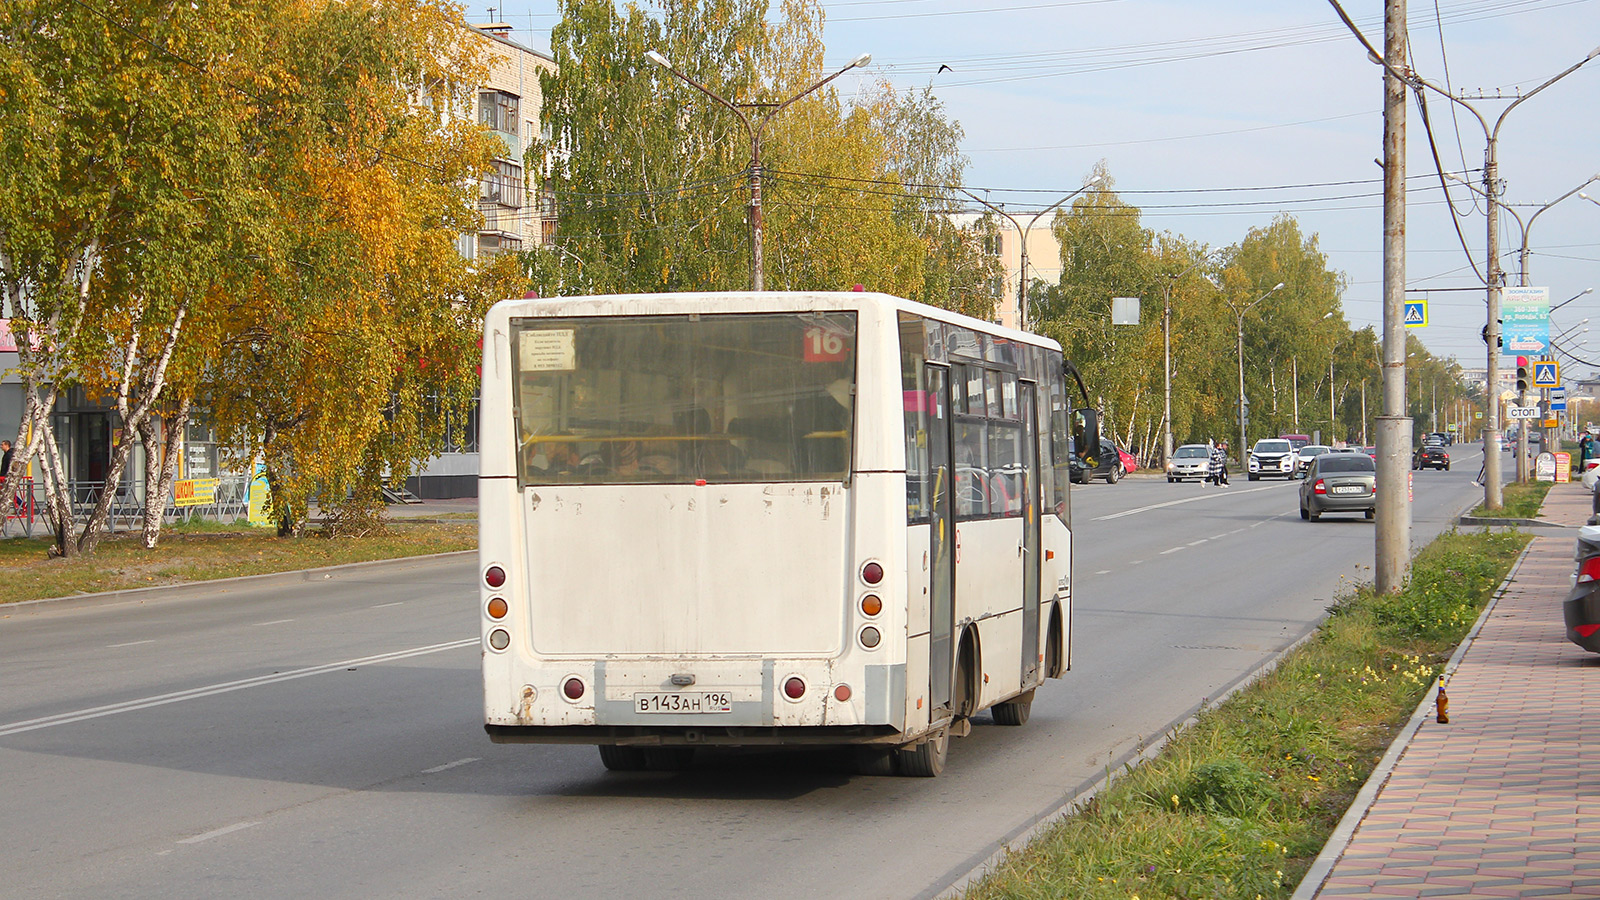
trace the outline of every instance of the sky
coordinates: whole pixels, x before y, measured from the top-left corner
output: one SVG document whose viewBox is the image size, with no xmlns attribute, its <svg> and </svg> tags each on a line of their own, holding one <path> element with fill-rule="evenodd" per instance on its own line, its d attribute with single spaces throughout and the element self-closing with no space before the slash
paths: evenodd
<svg viewBox="0 0 1600 900">
<path fill-rule="evenodd" d="M 1104 160 L 1124 200 L 1142 208 L 1144 226 L 1223 248 L 1287 211 L 1347 279 L 1342 308 L 1351 326 L 1382 325 L 1381 70 L 1339 20 L 1328 0 L 823 0 L 829 72 L 868 51 L 872 64 L 835 82 L 848 97 L 863 79 L 886 79 L 905 91 L 928 85 L 965 132 L 966 184 L 1016 214 L 1044 207 L 1078 188 L 1098 161 Z M 1411 64 L 1425 80 L 1464 98 L 1493 126 L 1511 101 L 1600 49 L 1600 0 L 1409 0 Z M 1486 251 L 1484 202 L 1452 182 L 1458 236 L 1415 100 L 1408 109 L 1407 287 L 1429 302 L 1429 326 L 1411 330 L 1434 354 L 1483 368 L 1486 304 L 1480 277 Z M 1541 207 L 1600 173 L 1600 57 L 1510 111 L 1497 132 L 1503 202 L 1527 220 Z M 1600 368 L 1600 204 L 1573 195 L 1537 215 L 1528 231 L 1529 285 L 1548 286 L 1552 305 L 1597 288 L 1552 314 L 1552 333 L 1573 329 L 1563 343 L 1589 364 L 1563 359 L 1563 380 Z M 1427 108 L 1442 168 L 1480 186 L 1486 131 L 1466 108 L 1430 91 Z M 556 0 L 500 0 L 493 17 L 515 26 L 514 40 L 547 53 Z M 1510 285 L 1519 284 L 1522 233 L 1513 217 L 1501 214 L 1501 263 Z M 1378 0 L 1340 0 L 1374 46 L 1382 47 L 1383 4 Z M 469 22 L 488 21 L 490 6 L 467 6 Z M 1600 180 L 1582 189 L 1600 201 Z"/>
</svg>

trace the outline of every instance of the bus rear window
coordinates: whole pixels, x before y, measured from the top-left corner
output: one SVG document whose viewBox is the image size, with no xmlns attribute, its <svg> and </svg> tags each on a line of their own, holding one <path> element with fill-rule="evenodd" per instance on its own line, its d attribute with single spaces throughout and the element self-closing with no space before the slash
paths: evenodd
<svg viewBox="0 0 1600 900">
<path fill-rule="evenodd" d="M 519 481 L 524 485 L 563 484 L 843 481 L 850 471 L 855 381 L 856 317 L 853 312 L 819 313 L 521 319 L 514 321 L 514 394 L 519 440 Z"/>
</svg>

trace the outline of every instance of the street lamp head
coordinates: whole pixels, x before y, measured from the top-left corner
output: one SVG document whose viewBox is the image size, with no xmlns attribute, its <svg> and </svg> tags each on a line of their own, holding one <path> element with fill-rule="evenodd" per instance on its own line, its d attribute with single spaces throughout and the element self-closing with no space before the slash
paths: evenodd
<svg viewBox="0 0 1600 900">
<path fill-rule="evenodd" d="M 672 67 L 670 62 L 664 55 L 653 49 L 646 52 L 646 58 L 655 64 L 664 68 L 671 69 Z"/>
<path fill-rule="evenodd" d="M 1275 291 L 1283 289 L 1286 283 L 1280 282 L 1271 290 Z"/>
<path fill-rule="evenodd" d="M 870 62 L 872 57 L 870 53 L 862 53 L 852 61 L 851 68 L 858 68 L 867 66 Z"/>
</svg>

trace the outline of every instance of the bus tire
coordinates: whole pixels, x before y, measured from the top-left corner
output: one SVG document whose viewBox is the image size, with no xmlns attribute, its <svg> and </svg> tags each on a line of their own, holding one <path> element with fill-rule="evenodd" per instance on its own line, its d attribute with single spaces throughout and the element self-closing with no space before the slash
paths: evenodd
<svg viewBox="0 0 1600 900">
<path fill-rule="evenodd" d="M 942 773 L 948 755 L 949 733 L 947 729 L 941 729 L 938 735 L 908 746 L 899 748 L 894 752 L 896 767 L 901 776 L 932 778 Z"/>
<path fill-rule="evenodd" d="M 695 751 L 695 747 L 653 747 L 642 750 L 647 768 L 652 771 L 680 771 L 688 768 L 693 758 Z"/>
<path fill-rule="evenodd" d="M 1025 724 L 1029 717 L 1034 696 L 1034 690 L 1029 690 L 1009 700 L 995 704 L 991 709 L 996 724 L 1006 726 L 1019 726 Z"/>
<path fill-rule="evenodd" d="M 643 748 L 614 745 L 599 745 L 598 749 L 601 760 L 605 768 L 612 771 L 643 771 L 647 768 L 645 754 Z"/>
<path fill-rule="evenodd" d="M 1065 656 L 1063 652 L 1064 638 L 1062 627 L 1061 613 L 1059 604 L 1052 604 L 1052 610 L 1049 619 L 1050 624 L 1046 642 L 1044 677 L 1059 678 L 1065 674 Z"/>
</svg>

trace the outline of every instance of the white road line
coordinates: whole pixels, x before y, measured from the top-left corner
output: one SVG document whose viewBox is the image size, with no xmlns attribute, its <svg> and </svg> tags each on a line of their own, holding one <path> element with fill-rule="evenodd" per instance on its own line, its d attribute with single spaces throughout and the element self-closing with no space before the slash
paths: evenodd
<svg viewBox="0 0 1600 900">
<path fill-rule="evenodd" d="M 478 644 L 482 638 L 475 637 L 465 639 L 256 677 L 211 685 L 108 705 L 0 725 L 0 737 L 185 701 L 318 675 L 358 666 L 388 662 Z"/>
<path fill-rule="evenodd" d="M 1209 539 L 1201 539 L 1188 543 L 1187 546 L 1192 547 L 1200 545 L 1205 543 L 1209 541 Z"/>
<path fill-rule="evenodd" d="M 379 609 L 403 605 L 404 601 L 397 601 L 388 603 L 380 604 L 369 607 L 369 609 Z"/>
<path fill-rule="evenodd" d="M 422 770 L 421 774 L 434 774 L 438 773 L 478 761 L 482 758 L 465 758 L 428 769 Z"/>
<path fill-rule="evenodd" d="M 1208 494 L 1131 509 L 1094 518 L 1090 521 L 1102 521 L 1115 519 L 1135 514 L 1209 499 L 1214 497 L 1243 494 L 1275 489 L 1282 485 L 1271 485 L 1251 489 L 1231 490 L 1225 494 Z"/>
<path fill-rule="evenodd" d="M 1137 565 L 1142 564 L 1145 560 L 1135 560 L 1130 562 L 1130 565 Z"/>
<path fill-rule="evenodd" d="M 1166 550 L 1160 551 L 1160 555 L 1165 555 L 1180 551 L 1187 548 L 1182 546 L 1174 547 Z"/>
<path fill-rule="evenodd" d="M 177 841 L 180 844 L 195 844 L 261 824 L 260 821 L 254 822 L 242 822 L 227 826 Z"/>
<path fill-rule="evenodd" d="M 292 618 L 285 618 L 287 619 L 274 620 L 265 622 L 253 623 L 253 627 L 281 624 L 288 623 L 296 620 Z"/>
<path fill-rule="evenodd" d="M 1230 532 L 1214 535 L 1209 539 L 1213 540 L 1219 540 L 1227 536 L 1237 532 Z"/>
<path fill-rule="evenodd" d="M 107 645 L 107 648 L 120 648 L 145 644 L 156 642 L 152 639 L 152 640 L 143 640 Z"/>
</svg>

